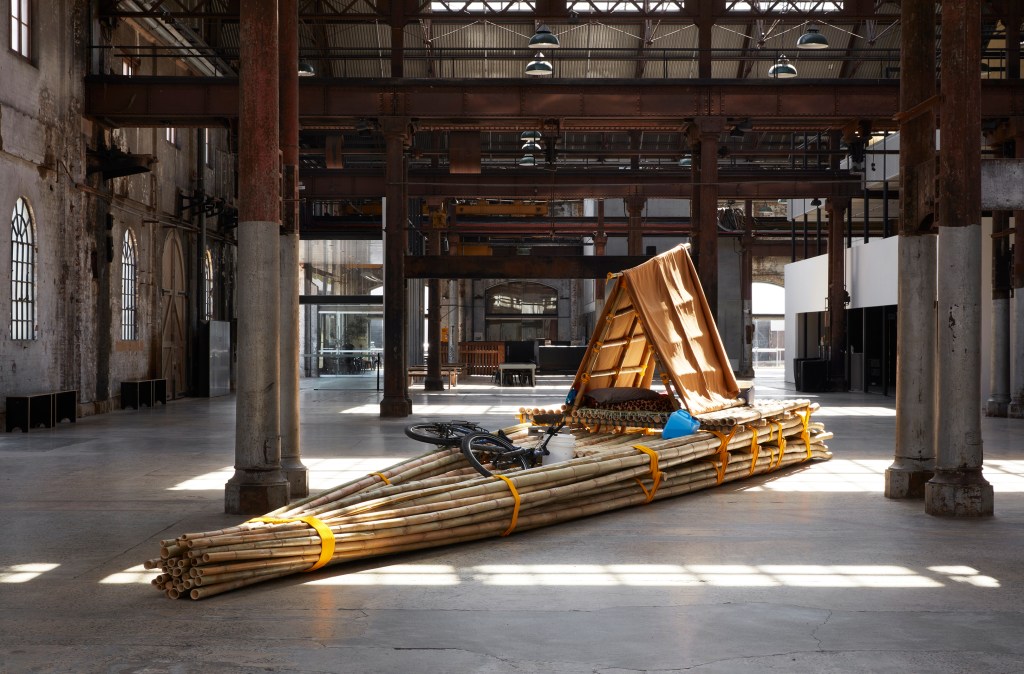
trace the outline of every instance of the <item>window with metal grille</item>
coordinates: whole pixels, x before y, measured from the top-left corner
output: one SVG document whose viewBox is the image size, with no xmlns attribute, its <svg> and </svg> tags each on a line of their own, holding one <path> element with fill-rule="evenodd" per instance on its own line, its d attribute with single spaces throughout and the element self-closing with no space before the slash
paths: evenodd
<svg viewBox="0 0 1024 674">
<path fill-rule="evenodd" d="M 123 240 L 121 268 L 121 279 L 122 283 L 121 294 L 121 340 L 138 340 L 137 311 L 137 249 L 135 239 L 131 231 L 126 229 Z"/>
<path fill-rule="evenodd" d="M 35 264 L 34 225 L 30 207 L 26 200 L 18 197 L 12 216 L 12 244 L 11 335 L 14 340 L 29 340 L 36 339 L 36 303 Z"/>
<path fill-rule="evenodd" d="M 30 12 L 30 0 L 10 0 L 10 50 L 29 60 L 32 55 L 31 47 Z"/>
<path fill-rule="evenodd" d="M 204 318 L 208 321 L 213 319 L 214 315 L 214 292 L 213 269 L 213 264 L 211 252 L 207 250 L 204 257 Z"/>
</svg>

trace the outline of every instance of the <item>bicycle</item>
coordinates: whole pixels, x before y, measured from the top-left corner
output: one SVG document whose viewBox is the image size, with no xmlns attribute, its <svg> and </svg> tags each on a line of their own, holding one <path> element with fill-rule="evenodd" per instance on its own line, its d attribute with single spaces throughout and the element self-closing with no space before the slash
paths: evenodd
<svg viewBox="0 0 1024 674">
<path fill-rule="evenodd" d="M 543 439 L 535 447 L 524 447 L 516 445 L 501 433 L 478 432 L 465 435 L 461 439 L 461 451 L 471 465 L 484 476 L 494 475 L 486 466 L 491 466 L 497 473 L 518 469 L 524 470 L 539 465 L 543 457 L 550 454 L 547 446 L 551 439 L 560 432 L 565 425 L 564 418 L 559 418 L 557 423 L 553 423 L 545 430 Z"/>
<path fill-rule="evenodd" d="M 459 420 L 453 420 L 445 422 L 423 422 L 406 426 L 404 430 L 407 437 L 418 441 L 445 447 L 453 447 L 460 446 L 461 441 L 464 436 L 474 433 L 486 432 L 487 430 L 472 422 Z"/>
</svg>

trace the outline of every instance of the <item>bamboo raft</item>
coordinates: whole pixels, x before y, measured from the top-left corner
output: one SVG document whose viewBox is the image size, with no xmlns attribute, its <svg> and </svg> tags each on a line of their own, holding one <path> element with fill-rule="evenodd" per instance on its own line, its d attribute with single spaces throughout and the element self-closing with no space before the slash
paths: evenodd
<svg viewBox="0 0 1024 674">
<path fill-rule="evenodd" d="M 169 598 L 201 599 L 287 575 L 314 570 L 332 564 L 450 544 L 502 536 L 625 507 L 644 504 L 768 472 L 805 461 L 831 458 L 826 442 L 832 435 L 809 419 L 817 406 L 798 400 L 774 408 L 763 403 L 752 422 L 738 421 L 754 413 L 733 411 L 712 428 L 679 438 L 659 439 L 649 431 L 630 433 L 591 433 L 581 428 L 572 429 L 577 443 L 572 460 L 489 477 L 480 476 L 467 463 L 458 449 L 439 449 L 402 462 L 227 529 L 183 535 L 162 541 L 159 557 L 145 561 L 145 567 L 159 572 L 151 584 Z M 516 443 L 529 437 L 529 421 L 502 430 Z"/>
</svg>

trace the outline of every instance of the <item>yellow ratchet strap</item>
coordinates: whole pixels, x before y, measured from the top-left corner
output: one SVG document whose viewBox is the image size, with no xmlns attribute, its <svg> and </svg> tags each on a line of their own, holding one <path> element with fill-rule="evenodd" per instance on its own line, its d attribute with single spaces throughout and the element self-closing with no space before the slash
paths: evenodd
<svg viewBox="0 0 1024 674">
<path fill-rule="evenodd" d="M 517 523 L 521 500 L 518 491 L 510 479 L 502 475 L 493 475 L 493 477 L 504 481 L 510 490 L 514 499 L 514 506 L 511 521 L 509 527 L 500 535 L 505 536 L 510 535 L 514 530 Z"/>
<path fill-rule="evenodd" d="M 332 559 L 335 548 L 335 536 L 329 526 L 319 519 L 313 516 L 306 516 L 298 518 L 285 518 L 263 517 L 250 519 L 249 522 L 259 522 L 271 524 L 284 524 L 296 522 L 302 522 L 313 528 L 321 539 L 321 549 L 319 558 L 306 572 L 314 571 L 324 566 Z"/>
<path fill-rule="evenodd" d="M 738 427 L 734 426 L 728 435 L 723 434 L 713 430 L 709 431 L 714 435 L 719 438 L 721 442 L 718 452 L 719 463 L 716 467 L 717 477 L 717 483 L 721 484 L 724 480 L 725 473 L 728 463 L 729 456 L 728 451 L 728 445 L 737 431 Z"/>
<path fill-rule="evenodd" d="M 779 449 L 779 453 L 777 461 L 772 468 L 773 469 L 780 467 L 782 462 L 786 447 L 786 442 L 783 433 L 783 423 L 781 422 L 776 422 L 778 434 L 778 438 L 777 441 Z"/>
<path fill-rule="evenodd" d="M 377 476 L 381 478 L 386 485 L 391 485 L 391 483 L 387 477 L 382 473 L 378 472 L 372 472 L 368 474 L 372 476 Z"/>
<path fill-rule="evenodd" d="M 805 461 L 810 460 L 812 457 L 811 446 L 808 427 L 811 413 L 811 409 L 808 407 L 801 411 L 797 411 L 796 414 L 802 421 L 801 438 L 805 445 L 806 453 Z"/>
<path fill-rule="evenodd" d="M 646 454 L 650 459 L 650 470 L 652 481 L 652 486 L 649 490 L 645 487 L 640 478 L 634 478 L 644 493 L 646 497 L 645 503 L 649 503 L 654 499 L 656 492 L 665 474 L 658 469 L 658 457 L 655 451 L 643 445 L 633 445 L 634 449 Z"/>
<path fill-rule="evenodd" d="M 757 427 L 752 425 L 747 427 L 752 433 L 751 450 L 750 449 L 752 455 L 750 471 L 749 475 L 753 475 L 759 456 L 760 445 L 758 443 L 758 432 Z"/>
</svg>

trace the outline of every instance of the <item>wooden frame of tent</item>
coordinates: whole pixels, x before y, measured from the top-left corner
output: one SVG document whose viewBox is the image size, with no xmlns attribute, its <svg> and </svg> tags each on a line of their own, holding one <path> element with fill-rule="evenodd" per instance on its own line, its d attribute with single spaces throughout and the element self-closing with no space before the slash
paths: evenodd
<svg viewBox="0 0 1024 674">
<path fill-rule="evenodd" d="M 739 388 L 689 253 L 689 244 L 682 244 L 638 266 L 610 276 L 614 281 L 567 399 L 567 414 L 580 420 L 582 399 L 589 390 L 610 387 L 633 387 L 650 388 L 657 367 L 675 408 L 684 407 L 693 415 L 705 414 L 742 404 L 737 398 Z M 626 416 L 619 421 L 639 421 L 656 415 L 623 415 L 607 414 L 611 418 Z"/>
</svg>

